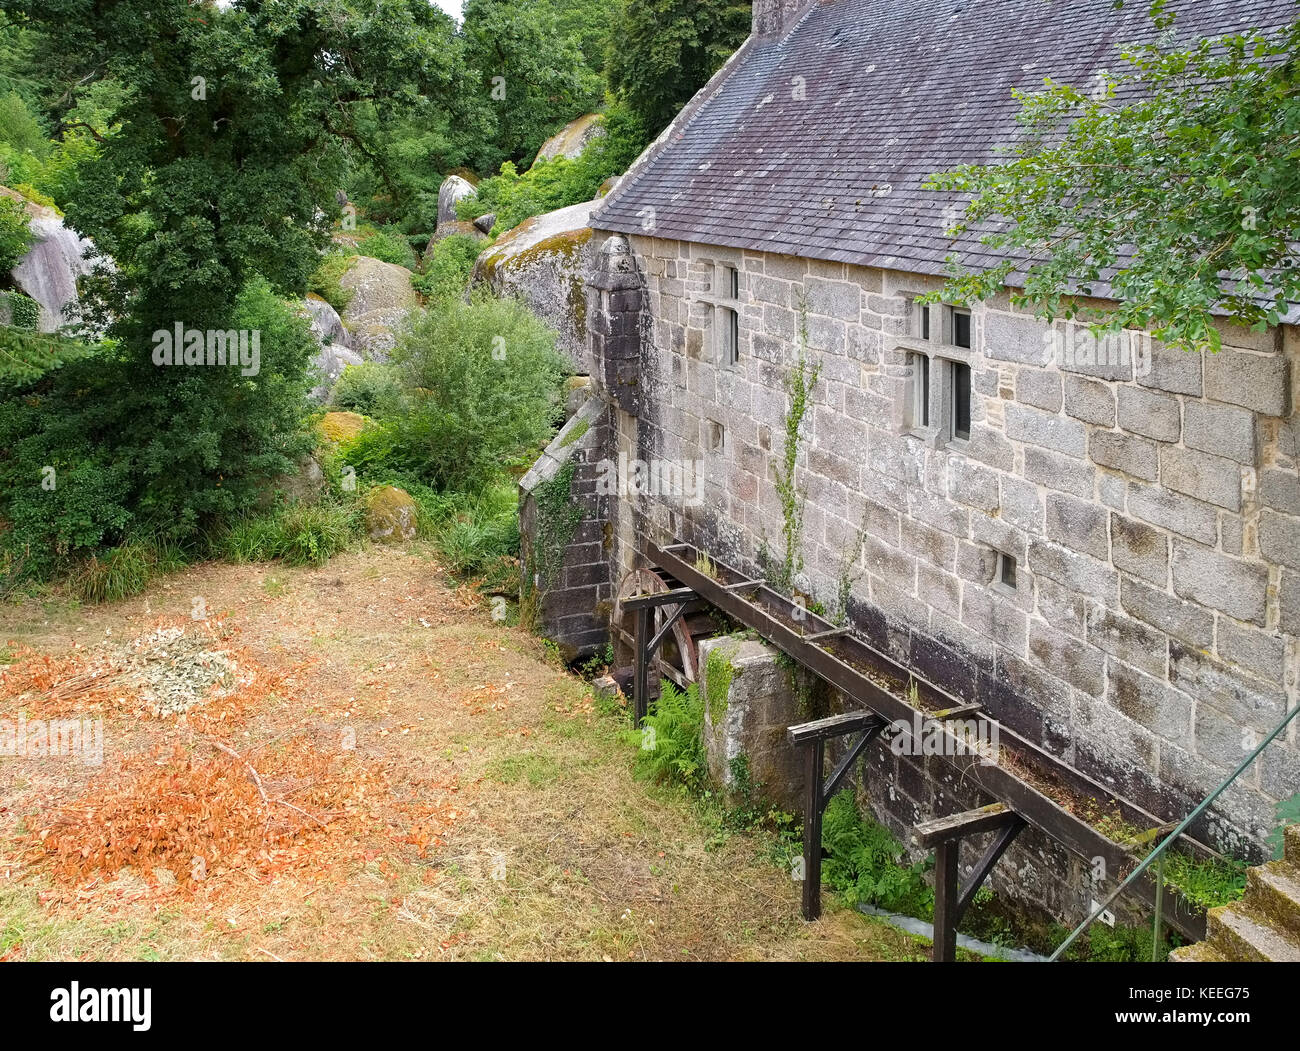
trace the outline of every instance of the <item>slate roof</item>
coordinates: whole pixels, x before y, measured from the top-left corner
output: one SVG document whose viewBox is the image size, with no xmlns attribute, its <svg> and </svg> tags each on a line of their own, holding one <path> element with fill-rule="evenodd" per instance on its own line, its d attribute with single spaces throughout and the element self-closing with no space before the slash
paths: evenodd
<svg viewBox="0 0 1300 1051">
<path fill-rule="evenodd" d="M 942 214 L 954 197 L 920 188 L 929 175 L 961 164 L 995 161 L 994 147 L 1016 140 L 1014 89 L 1037 90 L 1045 77 L 1086 87 L 1099 69 L 1120 67 L 1118 47 L 1154 36 L 1145 0 L 1132 0 L 1118 12 L 1110 0 L 820 0 L 779 40 L 752 39 L 677 123 L 665 140 L 599 207 L 590 221 L 594 229 L 643 234 L 644 209 L 653 207 L 656 237 L 942 275 L 944 259 L 955 249 Z M 1171 6 L 1178 12 L 1175 33 L 1188 38 L 1287 25 L 1297 14 L 1296 0 L 1183 0 Z M 807 100 L 795 99 L 796 76 L 805 78 Z M 962 253 L 970 263 L 980 259 L 968 243 Z"/>
</svg>

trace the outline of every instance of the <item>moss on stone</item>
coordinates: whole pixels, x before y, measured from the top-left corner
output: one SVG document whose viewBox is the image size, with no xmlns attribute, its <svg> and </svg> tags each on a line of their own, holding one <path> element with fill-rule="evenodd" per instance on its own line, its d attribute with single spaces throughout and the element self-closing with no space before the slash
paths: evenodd
<svg viewBox="0 0 1300 1051">
<path fill-rule="evenodd" d="M 715 726 L 719 725 L 727 710 L 730 689 L 737 672 L 730 659 L 739 651 L 739 643 L 729 648 L 720 645 L 709 652 L 705 665 L 706 699 L 711 723 Z"/>
<path fill-rule="evenodd" d="M 327 440 L 336 443 L 346 442 L 358 436 L 364 428 L 365 420 L 363 416 L 353 412 L 332 412 L 325 415 L 317 425 L 318 432 Z"/>
</svg>

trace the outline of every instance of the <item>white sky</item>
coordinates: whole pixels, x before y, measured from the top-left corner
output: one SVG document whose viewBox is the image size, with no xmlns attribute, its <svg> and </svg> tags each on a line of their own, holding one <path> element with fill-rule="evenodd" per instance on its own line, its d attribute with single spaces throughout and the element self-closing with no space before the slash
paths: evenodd
<svg viewBox="0 0 1300 1051">
<path fill-rule="evenodd" d="M 461 10 L 462 0 L 430 0 L 449 14 L 459 20 L 461 16 Z"/>
</svg>

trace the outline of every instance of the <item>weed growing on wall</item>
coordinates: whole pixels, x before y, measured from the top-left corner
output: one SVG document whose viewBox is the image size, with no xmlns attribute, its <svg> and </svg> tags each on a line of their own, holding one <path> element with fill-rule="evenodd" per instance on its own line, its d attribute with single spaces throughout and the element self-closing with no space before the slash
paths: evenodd
<svg viewBox="0 0 1300 1051">
<path fill-rule="evenodd" d="M 802 435 L 801 429 L 810 406 L 811 393 L 819 378 L 820 364 L 809 364 L 807 356 L 807 327 L 806 312 L 801 311 L 799 356 L 795 366 L 785 379 L 790 405 L 785 421 L 785 443 L 782 462 L 775 467 L 775 486 L 781 502 L 784 551 L 783 563 L 775 568 L 777 578 L 772 583 L 787 589 L 802 570 L 801 540 L 806 496 L 796 487 L 796 469 Z"/>
</svg>

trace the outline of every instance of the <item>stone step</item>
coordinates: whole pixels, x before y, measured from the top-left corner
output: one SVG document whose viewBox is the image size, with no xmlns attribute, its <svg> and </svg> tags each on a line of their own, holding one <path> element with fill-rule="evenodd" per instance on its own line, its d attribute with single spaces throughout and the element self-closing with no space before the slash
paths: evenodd
<svg viewBox="0 0 1300 1051">
<path fill-rule="evenodd" d="M 1291 825 L 1284 830 L 1284 841 L 1285 861 L 1292 866 L 1300 868 L 1300 825 Z"/>
<path fill-rule="evenodd" d="M 1207 940 L 1231 960 L 1242 962 L 1300 962 L 1300 939 L 1288 938 L 1286 933 L 1242 901 L 1212 909 L 1208 913 Z"/>
<path fill-rule="evenodd" d="M 1300 938 L 1300 872 L 1294 867 L 1281 862 L 1271 862 L 1247 871 L 1246 901 L 1275 924 L 1290 932 L 1295 937 Z"/>
<path fill-rule="evenodd" d="M 1168 957 L 1168 962 L 1229 962 L 1227 957 L 1218 949 L 1206 942 L 1200 942 L 1177 948 L 1171 951 Z"/>
</svg>

